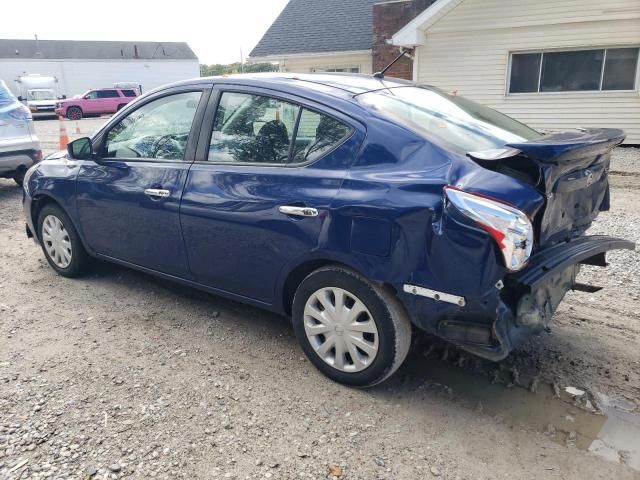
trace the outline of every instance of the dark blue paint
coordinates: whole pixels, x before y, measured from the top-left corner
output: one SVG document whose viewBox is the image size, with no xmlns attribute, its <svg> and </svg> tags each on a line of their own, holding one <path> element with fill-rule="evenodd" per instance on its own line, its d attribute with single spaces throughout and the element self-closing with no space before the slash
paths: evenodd
<svg viewBox="0 0 640 480">
<path fill-rule="evenodd" d="M 337 116 L 352 126 L 355 132 L 345 143 L 313 164 L 299 167 L 279 167 L 210 164 L 200 157 L 208 146 L 208 132 L 197 138 L 193 138 L 187 162 L 78 161 L 59 158 L 44 161 L 31 172 L 24 204 L 28 227 L 35 233 L 32 202 L 52 198 L 69 214 L 91 254 L 285 314 L 288 308 L 285 286 L 290 273 L 315 262 L 339 262 L 360 272 L 368 279 L 393 286 L 417 327 L 438 334 L 448 320 L 493 328 L 496 344 L 481 347 L 462 344 L 469 350 L 493 359 L 505 356 L 522 333 L 514 327 L 515 308 L 494 285 L 507 276 L 494 240 L 452 207 L 445 207 L 442 188 L 448 184 L 510 203 L 534 219 L 544 207 L 547 199 L 526 182 L 484 168 L 469 158 L 431 142 L 356 103 L 353 94 L 382 86 L 378 79 L 336 76 L 322 84 L 288 77 L 260 76 L 202 80 L 158 90 L 136 100 L 92 137 L 98 147 L 109 127 L 149 97 L 167 94 L 190 85 L 219 88 L 248 89 L 277 95 Z M 466 308 L 404 293 L 407 283 L 466 297 Z M 567 156 L 578 147 L 550 146 L 542 139 L 535 145 L 517 145 L 522 151 L 529 149 L 537 156 Z M 304 205 L 319 209 L 319 217 L 300 219 L 278 213 L 279 205 Z M 163 188 L 171 191 L 170 198 L 156 202 L 142 193 L 148 188 Z M 203 117 L 205 124 L 212 119 L 213 100 Z M 402 85 L 406 83 L 384 80 L 385 84 Z"/>
<path fill-rule="evenodd" d="M 180 223 L 180 201 L 190 165 L 184 162 L 141 162 L 109 161 L 104 163 L 85 162 L 80 166 L 76 183 L 76 212 L 82 235 L 87 246 L 97 254 L 118 259 L 165 273 L 189 278 L 190 276 Z M 154 200 L 143 193 L 146 188 L 165 189 L 171 192 L 170 197 L 162 200 Z"/>
</svg>

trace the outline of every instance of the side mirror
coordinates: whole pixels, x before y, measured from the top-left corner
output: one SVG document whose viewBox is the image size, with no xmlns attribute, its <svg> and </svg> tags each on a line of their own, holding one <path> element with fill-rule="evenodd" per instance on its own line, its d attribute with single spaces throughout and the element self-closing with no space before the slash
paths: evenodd
<svg viewBox="0 0 640 480">
<path fill-rule="evenodd" d="M 22 102 L 24 99 L 22 96 L 18 96 L 18 101 Z"/>
<path fill-rule="evenodd" d="M 91 139 L 87 137 L 83 137 L 68 144 L 67 149 L 69 156 L 69 158 L 79 160 L 91 160 L 93 156 L 93 151 Z"/>
</svg>

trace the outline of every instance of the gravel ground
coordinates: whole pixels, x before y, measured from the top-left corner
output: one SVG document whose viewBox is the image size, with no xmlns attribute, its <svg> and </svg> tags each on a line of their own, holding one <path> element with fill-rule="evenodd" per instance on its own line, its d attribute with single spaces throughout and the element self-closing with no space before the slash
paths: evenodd
<svg viewBox="0 0 640 480">
<path fill-rule="evenodd" d="M 479 362 L 425 338 L 418 339 L 407 362 L 390 382 L 369 391 L 351 390 L 326 380 L 303 358 L 287 320 L 253 308 L 164 282 L 146 275 L 112 265 L 98 264 L 90 275 L 73 281 L 58 276 L 49 268 L 40 250 L 25 238 L 19 191 L 11 181 L 0 180 L 0 473 L 0 478 L 88 479 L 146 478 L 401 479 L 428 478 L 465 479 L 560 478 L 640 479 L 633 452 L 639 430 L 633 431 L 627 444 L 597 455 L 586 451 L 612 418 L 588 413 L 589 408 L 602 408 L 603 396 L 623 403 L 631 425 L 640 404 L 640 266 L 638 253 L 611 254 L 609 270 L 584 269 L 582 280 L 608 287 L 597 294 L 571 293 L 556 316 L 553 333 L 532 340 L 499 365 Z M 612 174 L 612 212 L 601 215 L 592 230 L 640 241 L 640 180 L 637 176 L 640 150 L 617 150 Z M 592 403 L 552 398 L 567 385 L 584 389 Z M 54 150 L 58 122 L 37 122 L 41 138 Z M 81 136 L 106 119 L 80 121 Z"/>
</svg>

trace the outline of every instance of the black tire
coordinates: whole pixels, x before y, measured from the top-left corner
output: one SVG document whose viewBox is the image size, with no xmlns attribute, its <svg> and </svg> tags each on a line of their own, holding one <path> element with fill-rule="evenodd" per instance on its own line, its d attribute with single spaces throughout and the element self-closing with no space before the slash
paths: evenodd
<svg viewBox="0 0 640 480">
<path fill-rule="evenodd" d="M 119 104 L 117 108 L 117 112 L 118 112 L 127 105 L 125 104 Z"/>
<path fill-rule="evenodd" d="M 69 107 L 67 110 L 66 115 L 69 120 L 81 120 L 83 117 L 83 113 L 82 108 L 78 107 L 73 106 L 75 107 Z"/>
<path fill-rule="evenodd" d="M 91 260 L 84 247 L 71 220 L 63 210 L 58 206 L 54 204 L 48 204 L 43 207 L 38 216 L 37 225 L 38 237 L 40 241 L 45 257 L 52 268 L 63 277 L 74 278 L 83 274 L 89 266 Z M 51 216 L 57 218 L 64 227 L 71 250 L 70 261 L 67 266 L 62 266 L 58 265 L 49 252 L 48 247 L 50 245 L 43 236 L 44 220 Z"/>
<path fill-rule="evenodd" d="M 15 174 L 13 178 L 17 185 L 21 187 L 23 186 L 25 174 L 26 174 L 26 170 L 23 168 L 18 171 Z"/>
<path fill-rule="evenodd" d="M 294 331 L 303 350 L 311 362 L 325 375 L 336 382 L 355 387 L 362 388 L 372 387 L 386 380 L 401 366 L 409 351 L 412 327 L 406 311 L 394 293 L 386 287 L 373 284 L 352 270 L 337 265 L 324 267 L 315 271 L 305 278 L 299 286 L 294 297 L 292 311 Z M 306 334 L 305 325 L 305 308 L 308 300 L 317 292 L 325 288 L 338 288 L 358 298 L 369 311 L 377 329 L 378 350 L 368 366 L 360 371 L 349 372 L 336 368 L 325 361 L 315 350 Z M 348 333 L 340 333 L 336 330 L 337 335 L 348 335 Z"/>
</svg>

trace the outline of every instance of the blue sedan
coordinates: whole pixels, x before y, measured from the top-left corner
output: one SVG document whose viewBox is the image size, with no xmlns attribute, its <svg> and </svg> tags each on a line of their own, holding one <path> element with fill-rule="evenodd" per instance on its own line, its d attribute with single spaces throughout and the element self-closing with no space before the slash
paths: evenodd
<svg viewBox="0 0 640 480">
<path fill-rule="evenodd" d="M 51 267 L 62 276 L 75 277 L 87 270 L 93 258 L 110 261 L 289 316 L 301 346 L 312 363 L 332 380 L 359 387 L 375 386 L 393 374 L 408 355 L 413 328 L 422 329 L 479 356 L 496 361 L 505 358 L 521 339 L 550 328 L 553 312 L 570 289 L 594 290 L 575 281 L 581 264 L 604 265 L 607 250 L 635 248 L 630 241 L 584 234 L 597 215 L 609 208 L 608 174 L 611 150 L 625 140 L 619 130 L 580 130 L 545 135 L 493 110 L 439 90 L 379 76 L 268 74 L 192 80 L 164 87 L 136 99 L 90 138 L 79 139 L 29 170 L 24 181 L 24 208 L 28 235 L 40 244 Z"/>
</svg>

